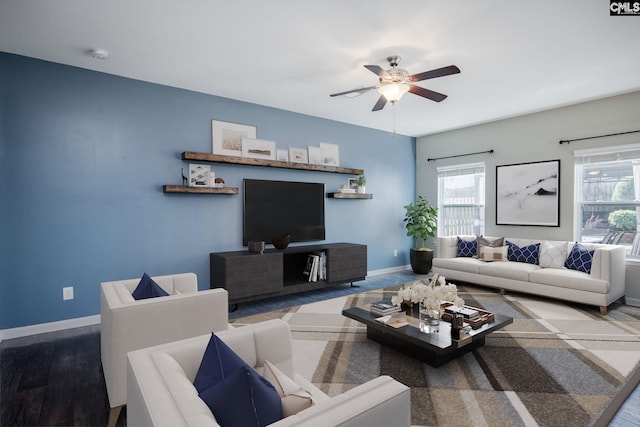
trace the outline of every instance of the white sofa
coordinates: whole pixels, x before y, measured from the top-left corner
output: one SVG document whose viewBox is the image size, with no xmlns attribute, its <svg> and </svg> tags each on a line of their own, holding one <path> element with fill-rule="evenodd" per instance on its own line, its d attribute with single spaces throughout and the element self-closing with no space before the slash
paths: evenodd
<svg viewBox="0 0 640 427">
<path fill-rule="evenodd" d="M 585 304 L 599 306 L 601 314 L 606 315 L 608 305 L 620 299 L 625 303 L 625 252 L 623 246 L 581 243 L 588 250 L 595 249 L 590 274 L 566 268 L 544 268 L 537 265 L 520 262 L 504 261 L 485 262 L 473 257 L 457 257 L 458 249 L 457 236 L 438 237 L 437 255 L 433 261 L 433 272 L 440 274 L 453 281 L 457 280 L 497 288 L 503 292 L 509 290 L 532 294 Z M 504 237 L 504 245 L 508 241 L 520 247 L 543 242 L 542 240 Z M 567 253 L 571 251 L 574 241 L 552 241 L 551 244 L 566 245 Z M 477 236 L 458 236 L 468 241 Z M 492 241 L 496 237 L 486 237 Z"/>
<path fill-rule="evenodd" d="M 108 426 L 115 425 L 123 405 L 127 404 L 126 383 L 126 352 L 138 349 L 221 330 L 228 328 L 228 295 L 225 289 L 211 289 L 198 292 L 197 277 L 194 273 L 179 274 L 151 277 L 155 282 L 167 292 L 169 296 L 137 300 L 132 297 L 132 293 L 140 281 L 140 278 L 101 283 L 101 359 L 110 406 Z"/>
<path fill-rule="evenodd" d="M 279 318 L 259 323 L 216 333 L 230 348 L 259 373 L 263 373 L 264 360 L 268 360 L 299 385 L 312 394 L 316 403 L 312 406 L 272 424 L 273 427 L 294 426 L 313 426 L 410 427 L 410 388 L 387 376 L 379 377 L 337 396 L 329 397 L 307 380 L 294 373 L 294 359 L 291 336 L 288 324 Z M 192 384 L 211 336 L 207 335 L 135 351 L 128 353 L 128 390 L 127 425 L 139 427 L 173 427 L 180 426 L 203 427 L 218 426 L 215 416 L 200 397 Z"/>
</svg>

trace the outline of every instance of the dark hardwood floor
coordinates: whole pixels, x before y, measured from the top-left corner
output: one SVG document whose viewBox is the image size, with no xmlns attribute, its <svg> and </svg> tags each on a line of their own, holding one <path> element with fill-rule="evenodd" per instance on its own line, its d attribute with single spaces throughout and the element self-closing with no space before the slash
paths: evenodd
<svg viewBox="0 0 640 427">
<path fill-rule="evenodd" d="M 104 378 L 100 368 L 100 342 L 99 325 L 55 332 L 55 339 L 47 339 L 42 336 L 25 337 L 4 341 L 0 345 L 0 425 L 5 427 L 18 426 L 106 426 L 109 408 Z M 123 410 L 118 426 L 126 426 L 126 413 Z"/>
</svg>

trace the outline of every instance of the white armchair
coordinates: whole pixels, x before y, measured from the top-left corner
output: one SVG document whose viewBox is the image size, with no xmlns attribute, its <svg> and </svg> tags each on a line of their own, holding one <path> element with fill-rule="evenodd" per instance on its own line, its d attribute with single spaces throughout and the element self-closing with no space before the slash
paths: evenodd
<svg viewBox="0 0 640 427">
<path fill-rule="evenodd" d="M 294 358 L 289 325 L 280 318 L 216 333 L 232 350 L 259 373 L 263 375 L 265 359 L 271 362 L 281 371 L 312 395 L 316 403 L 310 407 L 269 425 L 273 427 L 298 426 L 389 427 L 410 427 L 410 389 L 388 376 L 381 376 L 334 397 L 329 397 L 307 380 L 293 372 Z M 178 426 L 201 427 L 215 427 L 219 426 L 214 414 L 198 395 L 193 382 L 212 334 L 165 344 L 128 353 L 128 365 L 127 384 L 128 389 L 127 424 L 138 427 L 173 427 Z"/>
<path fill-rule="evenodd" d="M 139 278 L 101 283 L 101 359 L 110 406 L 108 425 L 115 426 L 122 407 L 127 403 L 126 374 L 126 354 L 130 351 L 226 329 L 228 328 L 228 295 L 225 289 L 211 289 L 198 292 L 197 277 L 193 272 L 180 274 L 151 277 L 155 282 L 167 292 L 170 296 L 138 300 L 134 300 L 132 294 L 140 280 Z"/>
</svg>

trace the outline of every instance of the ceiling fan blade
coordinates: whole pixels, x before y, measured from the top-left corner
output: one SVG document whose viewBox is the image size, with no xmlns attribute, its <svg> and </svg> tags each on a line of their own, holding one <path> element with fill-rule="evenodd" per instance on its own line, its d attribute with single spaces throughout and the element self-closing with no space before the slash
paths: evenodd
<svg viewBox="0 0 640 427">
<path fill-rule="evenodd" d="M 427 98 L 436 102 L 440 102 L 447 98 L 447 95 L 417 86 L 411 85 L 408 91 L 419 96 Z"/>
<path fill-rule="evenodd" d="M 373 111 L 378 111 L 382 109 L 383 109 L 387 102 L 387 100 L 382 94 L 374 106 L 372 110 Z"/>
<path fill-rule="evenodd" d="M 375 89 L 379 86 L 369 86 L 371 87 L 367 87 L 359 88 L 355 89 L 337 93 L 331 94 L 329 95 L 332 97 L 344 95 L 352 93 L 363 93 L 372 89 Z"/>
<path fill-rule="evenodd" d="M 409 80 L 413 82 L 434 78 L 460 73 L 460 69 L 454 65 L 449 66 L 440 68 L 416 74 L 409 76 Z"/>
<path fill-rule="evenodd" d="M 366 68 L 375 74 L 379 77 L 382 77 L 387 75 L 387 73 L 384 69 L 377 65 L 364 65 L 365 69 Z"/>
</svg>

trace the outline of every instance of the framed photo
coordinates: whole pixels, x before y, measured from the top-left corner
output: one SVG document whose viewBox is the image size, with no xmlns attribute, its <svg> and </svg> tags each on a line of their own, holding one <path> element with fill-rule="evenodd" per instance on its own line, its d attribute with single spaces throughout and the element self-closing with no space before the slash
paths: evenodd
<svg viewBox="0 0 640 427">
<path fill-rule="evenodd" d="M 546 226 L 559 227 L 560 207 L 559 203 L 560 179 L 560 160 L 545 161 L 496 166 L 496 225 L 505 225 Z"/>
<path fill-rule="evenodd" d="M 335 144 L 320 142 L 319 145 L 322 150 L 323 154 L 323 164 L 327 166 L 336 166 L 336 167 L 340 166 L 339 151 L 339 145 Z"/>
<path fill-rule="evenodd" d="M 210 165 L 189 164 L 189 187 L 210 187 L 211 174 Z"/>
<path fill-rule="evenodd" d="M 324 164 L 323 163 L 323 152 L 321 148 L 319 147 L 312 146 L 308 146 L 308 156 L 309 154 L 308 160 L 309 164 L 320 165 Z"/>
<path fill-rule="evenodd" d="M 242 157 L 261 159 L 272 160 L 276 160 L 276 142 L 274 141 L 243 137 L 242 140 Z"/>
<path fill-rule="evenodd" d="M 212 150 L 213 154 L 233 156 L 242 156 L 242 138 L 256 138 L 257 130 L 255 126 L 246 125 L 216 120 L 212 120 Z"/>
<path fill-rule="evenodd" d="M 289 152 L 290 162 L 297 163 L 308 163 L 308 155 L 307 150 L 299 148 L 289 148 Z"/>
<path fill-rule="evenodd" d="M 358 186 L 357 183 L 357 179 L 355 178 L 349 178 L 348 181 L 348 186 L 347 188 L 351 189 L 356 190 Z"/>
<path fill-rule="evenodd" d="M 280 161 L 285 162 L 289 162 L 289 151 L 285 149 L 277 149 L 277 154 L 276 152 L 277 160 Z"/>
</svg>

